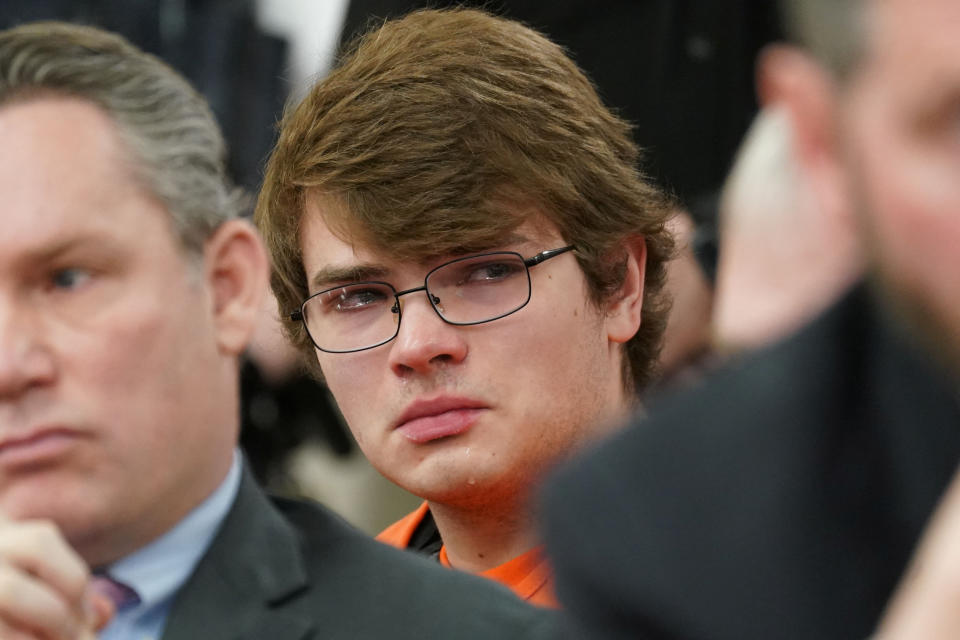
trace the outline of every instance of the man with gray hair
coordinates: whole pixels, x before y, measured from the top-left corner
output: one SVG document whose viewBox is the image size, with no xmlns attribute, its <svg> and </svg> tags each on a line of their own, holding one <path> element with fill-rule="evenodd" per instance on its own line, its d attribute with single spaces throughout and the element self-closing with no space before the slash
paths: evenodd
<svg viewBox="0 0 960 640">
<path fill-rule="evenodd" d="M 772 48 L 762 60 L 777 81 L 760 92 L 767 101 L 784 107 L 792 132 L 798 169 L 822 210 L 848 215 L 865 249 L 870 278 L 795 336 L 721 373 L 697 391 L 651 410 L 651 418 L 618 436 L 559 477 L 547 497 L 547 544 L 555 563 L 558 597 L 584 626 L 580 637 L 848 639 L 871 636 L 930 516 L 956 470 L 960 454 L 960 5 L 955 0 L 808 0 L 787 6 L 801 46 Z M 931 637 L 896 625 L 880 628 L 891 637 Z M 946 511 L 942 522 L 956 521 L 956 507 Z"/>
<path fill-rule="evenodd" d="M 238 200 L 224 173 L 222 138 L 205 103 L 176 72 L 118 37 L 92 28 L 44 22 L 0 32 L 0 188 L 3 197 L 3 232 L 0 236 L 0 638 L 89 638 L 102 627 L 102 638 L 207 638 L 529 637 L 550 620 L 491 584 L 440 569 L 367 539 L 316 505 L 268 499 L 257 487 L 238 452 L 237 359 L 249 340 L 266 285 L 268 265 L 258 234 L 238 215 Z"/>
</svg>

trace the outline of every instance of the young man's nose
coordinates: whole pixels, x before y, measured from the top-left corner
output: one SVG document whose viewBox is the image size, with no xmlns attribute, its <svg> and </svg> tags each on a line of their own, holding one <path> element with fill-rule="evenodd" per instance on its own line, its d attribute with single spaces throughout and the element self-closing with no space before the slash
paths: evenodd
<svg viewBox="0 0 960 640">
<path fill-rule="evenodd" d="M 438 314 L 428 300 L 426 292 L 417 292 L 399 298 L 402 312 L 398 335 L 390 344 L 390 367 L 400 376 L 412 371 L 426 373 L 439 366 L 461 362 L 466 356 L 468 351 L 464 328 L 446 323 Z M 442 305 L 442 300 L 436 304 Z"/>
</svg>

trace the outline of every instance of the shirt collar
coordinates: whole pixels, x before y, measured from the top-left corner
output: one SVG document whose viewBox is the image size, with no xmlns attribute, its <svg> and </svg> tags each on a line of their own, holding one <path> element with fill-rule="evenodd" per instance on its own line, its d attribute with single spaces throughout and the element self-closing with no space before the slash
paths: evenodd
<svg viewBox="0 0 960 640">
<path fill-rule="evenodd" d="M 142 609 L 147 609 L 168 599 L 182 586 L 206 551 L 236 498 L 240 484 L 242 463 L 240 454 L 235 449 L 231 466 L 225 478 L 217 489 L 173 528 L 155 541 L 111 565 L 108 572 L 116 580 L 133 588 L 140 597 Z"/>
</svg>

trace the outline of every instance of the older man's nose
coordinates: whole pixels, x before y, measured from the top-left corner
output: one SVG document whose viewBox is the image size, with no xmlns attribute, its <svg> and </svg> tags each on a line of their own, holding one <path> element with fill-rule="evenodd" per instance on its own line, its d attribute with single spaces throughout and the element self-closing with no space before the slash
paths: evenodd
<svg viewBox="0 0 960 640">
<path fill-rule="evenodd" d="M 44 384 L 52 380 L 55 373 L 53 359 L 45 344 L 42 329 L 35 321 L 13 306 L 7 303 L 0 302 L 0 399 L 15 397 L 33 386 Z"/>
</svg>

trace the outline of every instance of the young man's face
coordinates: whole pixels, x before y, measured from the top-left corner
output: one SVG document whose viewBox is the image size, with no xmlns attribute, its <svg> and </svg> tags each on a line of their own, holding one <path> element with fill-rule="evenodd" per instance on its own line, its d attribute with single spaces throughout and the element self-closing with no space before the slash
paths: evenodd
<svg viewBox="0 0 960 640">
<path fill-rule="evenodd" d="M 222 415 L 224 358 L 217 351 L 210 297 L 201 274 L 182 254 L 165 209 L 134 182 L 113 125 L 97 107 L 79 100 L 44 98 L 0 106 L 0 192 L 4 196 L 0 239 L 0 510 L 9 518 L 52 518 L 83 554 L 95 548 L 115 552 L 160 532 L 212 489 L 211 480 L 223 474 L 232 454 L 233 432 L 216 424 Z M 93 563 L 106 557 L 87 557 Z"/>
<path fill-rule="evenodd" d="M 960 3 L 952 0 L 877 0 L 865 3 L 872 7 L 868 48 L 862 68 L 857 70 L 841 113 L 851 169 L 858 194 L 874 263 L 878 266 L 883 281 L 915 317 L 932 329 L 940 349 L 950 348 L 956 365 L 960 368 Z"/>
<path fill-rule="evenodd" d="M 382 475 L 424 499 L 463 506 L 478 505 L 484 501 L 522 498 L 548 466 L 606 428 L 606 422 L 625 408 L 619 344 L 608 339 L 610 318 L 589 301 L 586 280 L 570 251 L 530 268 L 531 296 L 529 303 L 517 312 L 485 324 L 456 326 L 443 322 L 422 291 L 402 296 L 402 319 L 396 339 L 372 349 L 350 353 L 315 352 L 327 382 L 363 452 Z M 385 281 L 399 291 L 423 285 L 429 270 L 457 256 L 439 256 L 424 264 L 398 262 L 383 254 L 349 244 L 332 234 L 323 219 L 325 200 L 310 198 L 300 236 L 310 293 L 350 282 L 349 278 L 315 283 L 317 273 L 355 269 L 377 274 L 363 279 Z M 551 225 L 538 218 L 517 228 L 518 241 L 489 249 L 514 251 L 525 257 L 566 245 Z"/>
</svg>

